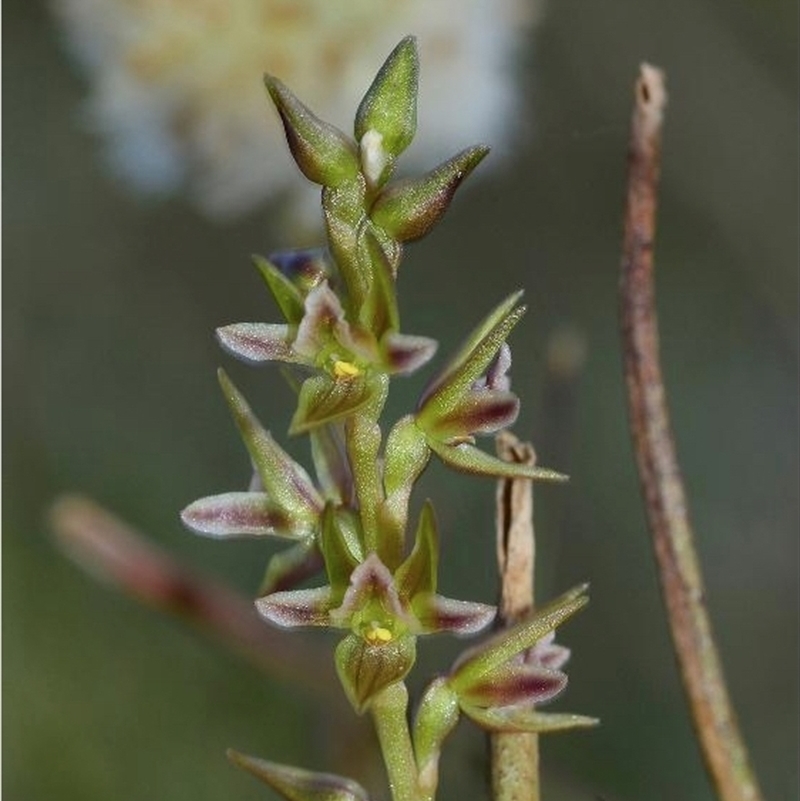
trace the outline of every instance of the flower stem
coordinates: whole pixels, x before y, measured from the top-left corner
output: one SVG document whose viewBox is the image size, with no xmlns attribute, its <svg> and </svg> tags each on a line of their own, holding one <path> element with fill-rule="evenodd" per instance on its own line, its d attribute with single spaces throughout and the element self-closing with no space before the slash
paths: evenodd
<svg viewBox="0 0 800 801">
<path fill-rule="evenodd" d="M 644 64 L 637 84 L 629 153 L 629 169 L 620 294 L 620 319 L 631 431 L 643 495 L 661 580 L 661 586 L 675 650 L 697 736 L 708 771 L 721 801 L 759 801 L 761 795 L 730 701 L 705 602 L 702 576 L 671 428 L 659 357 L 657 314 L 655 304 L 653 248 L 660 167 L 661 124 L 666 97 L 661 71 Z"/>
<path fill-rule="evenodd" d="M 373 718 L 387 771 L 393 801 L 419 801 L 423 798 L 419 786 L 416 763 L 407 718 L 408 693 L 404 682 L 398 682 L 389 686 L 374 697 L 372 705 Z"/>
</svg>

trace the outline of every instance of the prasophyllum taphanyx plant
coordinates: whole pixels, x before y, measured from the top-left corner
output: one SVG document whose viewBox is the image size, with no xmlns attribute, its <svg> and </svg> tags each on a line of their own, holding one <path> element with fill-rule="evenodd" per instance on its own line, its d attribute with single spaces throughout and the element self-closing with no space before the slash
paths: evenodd
<svg viewBox="0 0 800 801">
<path fill-rule="evenodd" d="M 345 692 L 357 713 L 372 713 L 395 801 L 419 801 L 436 797 L 440 746 L 462 715 L 489 731 L 542 732 L 592 723 L 581 716 L 541 713 L 537 707 L 563 690 L 567 680 L 561 669 L 570 652 L 552 641 L 553 630 L 586 603 L 585 587 L 577 587 L 513 627 L 499 632 L 464 653 L 446 674 L 430 682 L 409 725 L 406 677 L 414 664 L 418 637 L 443 632 L 470 636 L 488 627 L 496 612 L 490 605 L 438 595 L 439 544 L 433 506 L 426 502 L 414 527 L 408 524 L 411 491 L 432 455 L 459 471 L 487 476 L 534 479 L 560 479 L 556 472 L 504 461 L 476 447 L 475 436 L 499 431 L 515 421 L 520 403 L 509 387 L 510 352 L 505 340 L 525 312 L 517 292 L 494 308 L 426 387 L 414 411 L 393 423 L 384 441 L 380 420 L 392 378 L 413 373 L 433 356 L 437 345 L 429 338 L 401 333 L 395 284 L 405 244 L 424 236 L 444 214 L 458 186 L 486 155 L 486 147 L 469 148 L 422 177 L 389 183 L 397 159 L 415 134 L 418 67 L 415 40 L 407 37 L 390 55 L 357 109 L 353 138 L 317 118 L 275 77 L 265 82 L 283 123 L 290 151 L 306 178 L 321 186 L 327 247 L 318 251 L 294 251 L 255 261 L 286 322 L 282 323 L 239 323 L 217 330 L 226 351 L 249 363 L 282 362 L 298 402 L 288 433 L 309 435 L 317 482 L 277 444 L 224 372 L 219 372 L 222 389 L 255 468 L 251 489 L 199 499 L 183 511 L 183 521 L 192 530 L 211 537 L 276 536 L 294 544 L 271 560 L 256 606 L 264 620 L 281 627 L 327 626 L 343 632 L 333 657 Z M 288 799 L 366 799 L 366 793 L 351 780 L 232 754 L 233 761 L 258 775 Z M 323 571 L 324 585 L 297 589 L 298 584 Z"/>
</svg>

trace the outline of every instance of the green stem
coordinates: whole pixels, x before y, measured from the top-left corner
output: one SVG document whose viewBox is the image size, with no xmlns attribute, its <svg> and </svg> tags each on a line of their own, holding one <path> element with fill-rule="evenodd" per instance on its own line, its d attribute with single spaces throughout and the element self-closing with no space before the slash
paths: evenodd
<svg viewBox="0 0 800 801">
<path fill-rule="evenodd" d="M 378 391 L 370 403 L 347 419 L 345 426 L 346 446 L 353 476 L 355 490 L 365 539 L 364 546 L 366 554 L 375 550 L 385 563 L 386 557 L 381 548 L 381 538 L 378 531 L 378 510 L 384 498 L 380 471 L 378 465 L 382 437 L 378 421 L 388 393 L 388 378 L 384 376 L 373 378 Z"/>
<path fill-rule="evenodd" d="M 402 681 L 391 685 L 375 696 L 372 705 L 373 718 L 387 771 L 393 801 L 421 801 L 423 796 L 419 788 L 417 769 L 407 718 L 408 691 Z"/>
</svg>

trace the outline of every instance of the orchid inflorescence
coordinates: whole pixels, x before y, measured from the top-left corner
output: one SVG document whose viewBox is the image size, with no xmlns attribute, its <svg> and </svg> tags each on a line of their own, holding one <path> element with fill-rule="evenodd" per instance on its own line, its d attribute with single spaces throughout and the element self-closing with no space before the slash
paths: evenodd
<svg viewBox="0 0 800 801">
<path fill-rule="evenodd" d="M 439 547 L 434 507 L 426 501 L 409 543 L 409 503 L 413 487 L 433 455 L 459 471 L 495 477 L 561 480 L 559 473 L 526 464 L 506 462 L 476 447 L 475 438 L 507 428 L 517 418 L 519 403 L 509 384 L 510 352 L 505 340 L 525 312 L 517 292 L 492 310 L 422 393 L 414 412 L 394 422 L 384 441 L 380 421 L 392 377 L 412 373 L 433 357 L 437 344 L 429 338 L 401 333 L 395 284 L 405 244 L 423 236 L 441 219 L 459 185 L 488 153 L 487 147 L 470 147 L 420 178 L 390 182 L 396 162 L 415 134 L 418 72 L 416 41 L 408 36 L 389 56 L 357 109 L 353 138 L 318 118 L 277 79 L 267 75 L 265 84 L 282 120 L 291 153 L 305 176 L 321 186 L 327 248 L 283 253 L 254 261 L 286 321 L 282 323 L 239 323 L 218 329 L 219 343 L 234 356 L 250 363 L 281 362 L 299 400 L 288 433 L 309 435 L 317 482 L 279 446 L 223 371 L 219 374 L 223 392 L 255 468 L 250 490 L 201 498 L 182 511 L 183 522 L 193 531 L 211 537 L 270 536 L 295 543 L 271 559 L 256 606 L 263 619 L 282 627 L 328 626 L 345 632 L 335 651 L 335 664 L 346 694 L 357 712 L 372 711 L 395 801 L 418 801 L 435 798 L 441 744 L 463 714 L 489 731 L 541 732 L 588 725 L 595 721 L 577 715 L 541 713 L 536 707 L 563 690 L 568 650 L 553 643 L 553 630 L 586 603 L 586 586 L 577 587 L 529 617 L 464 653 L 445 676 L 436 677 L 423 694 L 412 727 L 407 722 L 408 696 L 404 680 L 414 664 L 418 636 L 442 632 L 469 636 L 489 626 L 496 612 L 491 605 L 442 597 L 437 590 Z M 231 752 L 232 760 L 259 776 L 287 799 L 366 799 L 366 791 L 349 779 L 284 766 Z M 297 589 L 298 585 L 323 570 L 328 580 L 323 586 Z"/>
</svg>

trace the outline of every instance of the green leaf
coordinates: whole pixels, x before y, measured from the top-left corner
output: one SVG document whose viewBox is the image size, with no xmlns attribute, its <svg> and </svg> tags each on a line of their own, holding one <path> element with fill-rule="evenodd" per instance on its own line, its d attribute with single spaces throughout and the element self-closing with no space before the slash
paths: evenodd
<svg viewBox="0 0 800 801">
<path fill-rule="evenodd" d="M 326 187 L 336 187 L 354 178 L 359 172 L 360 164 L 355 143 L 336 127 L 320 120 L 278 79 L 268 75 L 265 78 L 265 84 L 282 120 L 289 148 L 296 162 L 305 176 L 313 182 Z"/>
<path fill-rule="evenodd" d="M 447 210 L 458 187 L 488 153 L 488 147 L 476 146 L 463 151 L 422 177 L 404 180 L 389 186 L 378 196 L 370 212 L 371 220 L 394 239 L 403 242 L 418 240 L 426 235 L 433 226 L 439 222 Z"/>
<path fill-rule="evenodd" d="M 271 762 L 242 754 L 229 748 L 226 756 L 233 764 L 247 771 L 267 784 L 287 801 L 369 801 L 366 791 L 357 783 L 349 779 L 333 774 L 315 772 Z"/>
<path fill-rule="evenodd" d="M 361 102 L 355 118 L 355 137 L 363 145 L 364 136 L 374 131 L 379 137 L 379 145 L 386 154 L 386 160 L 391 165 L 397 157 L 411 142 L 416 131 L 417 119 L 417 101 L 419 64 L 415 37 L 409 36 L 401 41 L 386 60 Z M 374 183 L 380 183 L 388 177 L 388 172 L 379 166 L 374 172 Z M 365 173 L 373 172 L 367 163 Z"/>
<path fill-rule="evenodd" d="M 298 407 L 291 421 L 289 433 L 293 435 L 305 432 L 315 427 L 341 419 L 352 414 L 369 402 L 373 394 L 373 389 L 369 381 L 363 376 L 348 378 L 334 379 L 326 375 L 318 375 L 307 379 L 301 387 L 298 402 Z"/>
</svg>

